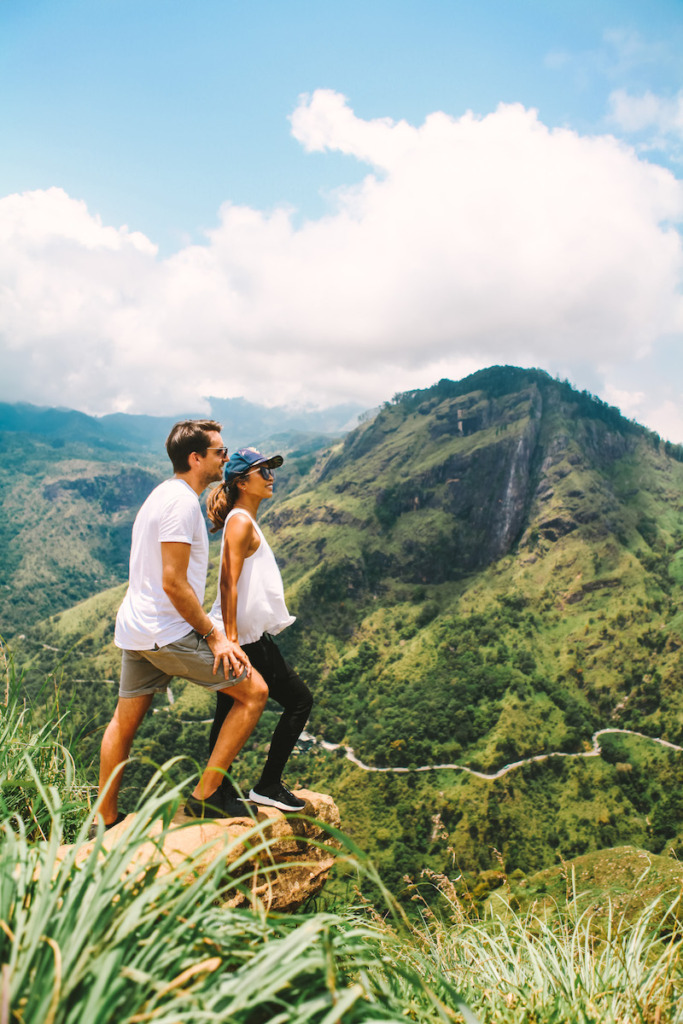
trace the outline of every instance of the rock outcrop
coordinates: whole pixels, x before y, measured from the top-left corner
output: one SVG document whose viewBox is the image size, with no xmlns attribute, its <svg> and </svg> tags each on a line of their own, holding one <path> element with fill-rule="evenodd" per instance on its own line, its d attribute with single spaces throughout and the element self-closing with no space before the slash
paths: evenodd
<svg viewBox="0 0 683 1024">
<path fill-rule="evenodd" d="M 224 905 L 234 907 L 253 904 L 258 899 L 266 909 L 293 911 L 321 891 L 334 863 L 334 850 L 338 844 L 331 838 L 325 826 L 340 827 L 339 812 L 331 797 L 301 789 L 296 793 L 308 802 L 302 816 L 283 814 L 275 808 L 255 807 L 255 818 L 196 820 L 179 813 L 161 842 L 156 838 L 164 831 L 161 820 L 154 822 L 149 830 L 149 839 L 140 844 L 126 864 L 126 874 L 132 874 L 156 864 L 162 874 L 182 868 L 183 862 L 188 861 L 188 881 L 214 864 L 217 857 L 225 858 L 225 883 L 236 877 L 242 880 L 240 885 L 229 891 Z M 136 816 L 132 814 L 102 835 L 102 856 L 126 840 Z M 76 854 L 76 863 L 81 862 L 90 856 L 97 840 L 82 844 Z M 61 862 L 72 850 L 72 846 L 61 846 L 58 858 Z M 242 858 L 238 869 L 233 866 Z"/>
</svg>

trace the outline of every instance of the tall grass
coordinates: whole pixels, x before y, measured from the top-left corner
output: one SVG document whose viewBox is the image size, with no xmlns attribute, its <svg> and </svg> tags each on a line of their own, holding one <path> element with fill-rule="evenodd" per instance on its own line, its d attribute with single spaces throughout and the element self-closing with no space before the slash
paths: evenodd
<svg viewBox="0 0 683 1024">
<path fill-rule="evenodd" d="M 21 679 L 17 678 L 11 654 L 0 640 L 0 665 L 2 672 L 0 687 L 0 820 L 16 819 L 22 821 L 27 839 L 46 838 L 52 827 L 50 808 L 41 797 L 46 786 L 59 794 L 62 826 L 65 836 L 74 837 L 88 805 L 91 790 L 78 775 L 72 754 L 62 741 L 61 732 L 62 717 L 56 704 L 52 703 L 42 710 L 42 722 L 37 716 L 32 705 L 23 695 Z"/>
<path fill-rule="evenodd" d="M 185 785 L 169 785 L 167 772 L 160 770 L 142 795 L 134 819 L 118 842 L 105 851 L 102 830 L 87 855 L 81 859 L 93 813 L 83 798 L 79 805 L 77 770 L 67 750 L 55 738 L 58 722 L 36 726 L 12 679 L 5 704 L 0 701 L 0 733 L 8 743 L 0 753 L 0 786 L 11 780 L 16 799 L 0 808 L 0 1024 L 171 1024 L 233 1021 L 246 1024 L 301 1022 L 360 1024 L 367 1021 L 445 1021 L 456 1021 L 459 996 L 451 987 L 447 1004 L 432 991 L 418 971 L 400 959 L 398 933 L 380 919 L 359 912 L 270 915 L 256 902 L 250 909 L 223 909 L 226 891 L 253 883 L 253 853 L 271 849 L 266 823 L 255 823 L 249 835 L 242 837 L 226 878 L 226 851 L 236 840 L 215 843 L 209 867 L 205 867 L 207 847 L 199 847 L 177 868 L 164 863 L 163 848 Z M 155 842 L 159 855 L 144 867 L 135 859 L 141 845 Z M 76 827 L 75 842 L 66 852 L 61 843 Z M 368 872 L 381 885 L 371 866 L 358 858 L 358 870 Z M 161 819 L 162 830 L 151 840 L 150 825 Z M 353 845 L 347 840 L 343 857 L 352 858 Z"/>
<path fill-rule="evenodd" d="M 46 790 L 40 795 L 52 812 L 53 830 L 47 842 L 30 843 L 20 822 L 5 823 L 0 834 L 0 962 L 2 966 L 0 1020 L 36 1024 L 117 1024 L 147 1021 L 162 1024 L 217 1022 L 307 1022 L 360 1024 L 365 1021 L 454 1021 L 461 1001 L 455 988 L 445 983 L 438 995 L 415 967 L 401 959 L 399 934 L 383 922 L 355 914 L 268 915 L 258 907 L 225 910 L 218 905 L 226 889 L 251 882 L 254 841 L 270 845 L 263 826 L 255 823 L 226 880 L 224 852 L 231 841 L 216 845 L 216 855 L 208 870 L 197 870 L 206 850 L 202 846 L 177 868 L 162 874 L 157 863 L 145 869 L 133 860 L 142 843 L 149 843 L 150 824 L 161 817 L 164 827 L 155 840 L 161 852 L 181 791 L 160 788 L 161 775 L 153 781 L 125 837 L 103 855 L 100 837 L 85 860 L 76 860 L 89 818 L 67 858 L 60 861 L 61 807 Z"/>
<path fill-rule="evenodd" d="M 224 858 L 217 855 L 208 871 L 195 872 L 203 847 L 180 866 L 166 874 L 130 865 L 141 844 L 149 841 L 149 825 L 161 814 L 166 826 L 157 840 L 160 848 L 179 794 L 172 791 L 157 795 L 150 791 L 125 838 L 102 856 L 100 842 L 80 865 L 76 860 L 77 844 L 63 862 L 59 863 L 60 805 L 52 806 L 54 829 L 48 842 L 30 844 L 20 828 L 4 826 L 0 851 L 0 961 L 3 965 L 0 1019 L 28 1024 L 109 1024 L 115 1022 L 303 1021 L 401 1020 L 405 1003 L 396 977 L 407 978 L 414 991 L 415 1020 L 449 1020 L 417 972 L 407 967 L 394 977 L 395 940 L 387 929 L 349 915 L 321 914 L 276 917 L 252 910 L 221 909 L 217 904 L 225 888 L 250 880 L 250 869 L 241 876 L 239 859 L 228 882 L 224 877 Z"/>
<path fill-rule="evenodd" d="M 552 914 L 530 912 L 520 917 L 500 896 L 482 920 L 473 917 L 470 908 L 459 899 L 453 886 L 442 878 L 440 888 L 451 908 L 448 924 L 437 920 L 425 905 L 420 926 L 414 930 L 414 944 L 404 948 L 407 961 L 437 990 L 439 978 L 457 981 L 468 1002 L 485 1021 L 554 1024 L 565 1022 L 616 1024 L 683 1022 L 683 936 L 680 925 L 681 891 L 662 895 L 631 919 L 625 911 L 617 915 L 608 900 L 606 914 L 598 919 L 587 911 L 579 912 L 575 892 L 565 906 L 554 908 Z"/>
<path fill-rule="evenodd" d="M 443 878 L 439 884 L 448 901 L 448 914 L 438 920 L 426 905 L 411 923 L 385 891 L 379 905 L 283 915 L 268 913 L 255 901 L 249 909 L 224 909 L 226 892 L 252 884 L 254 852 L 263 852 L 266 872 L 272 839 L 258 822 L 241 841 L 226 878 L 226 850 L 233 840 L 215 843 L 207 869 L 205 847 L 198 848 L 178 867 L 163 863 L 163 847 L 185 786 L 170 784 L 168 772 L 160 769 L 141 796 L 135 817 L 118 842 L 105 850 L 102 832 L 84 857 L 83 848 L 93 813 L 74 760 L 59 739 L 59 718 L 40 725 L 20 698 L 17 680 L 8 678 L 5 701 L 0 706 L 0 1024 L 291 1024 L 362 1024 L 369 1021 L 466 1024 L 683 1024 L 682 936 L 678 921 L 680 894 L 661 898 L 632 920 L 610 913 L 598 923 L 574 901 L 547 917 L 539 912 L 520 917 L 505 903 L 480 920 Z M 342 846 L 341 856 L 370 878 L 380 894 L 383 886 L 371 865 L 348 839 L 335 832 Z M 135 855 L 152 840 L 159 854 L 143 866 Z M 151 840 L 150 825 L 161 819 L 161 831 Z M 76 839 L 69 850 L 59 849 L 65 839 Z"/>
</svg>

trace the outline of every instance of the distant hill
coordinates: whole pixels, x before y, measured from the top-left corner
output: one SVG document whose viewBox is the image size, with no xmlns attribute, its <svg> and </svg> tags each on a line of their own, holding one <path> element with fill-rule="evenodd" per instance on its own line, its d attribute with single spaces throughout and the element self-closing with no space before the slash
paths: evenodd
<svg viewBox="0 0 683 1024">
<path fill-rule="evenodd" d="M 26 627 L 35 621 L 126 579 L 133 516 L 152 488 L 172 471 L 163 445 L 173 423 L 192 414 L 163 417 L 117 414 L 97 418 L 69 409 L 44 408 L 23 404 L 0 404 L 0 545 L 4 554 L 0 567 L 0 637 Z M 329 444 L 360 411 L 357 405 L 307 413 L 260 407 L 239 399 L 214 401 L 213 415 L 225 424 L 225 439 L 231 447 L 255 443 L 274 446 L 290 455 L 282 479 L 285 488 L 295 485 L 312 464 L 317 450 Z"/>
<path fill-rule="evenodd" d="M 139 449 L 163 456 L 163 445 L 172 425 L 180 419 L 210 417 L 221 422 L 227 435 L 225 439 L 230 447 L 243 446 L 275 437 L 288 438 L 296 433 L 304 437 L 323 434 L 337 436 L 354 427 L 364 408 L 354 402 L 319 410 L 294 410 L 282 407 L 260 406 L 240 398 L 228 399 L 210 398 L 210 412 L 179 412 L 171 416 L 155 416 L 119 413 L 95 417 L 70 409 L 41 407 L 25 403 L 0 403 L 0 435 L 19 433 L 42 439 L 58 449 L 68 442 L 120 450 Z"/>
<path fill-rule="evenodd" d="M 281 635 L 282 648 L 316 692 L 310 731 L 319 738 L 350 745 L 367 765 L 387 770 L 456 763 L 491 774 L 508 763 L 548 752 L 579 753 L 590 749 L 594 731 L 614 725 L 683 744 L 683 468 L 680 451 L 592 396 L 537 370 L 497 366 L 463 379 L 400 395 L 331 446 L 292 458 L 298 476 L 287 478 L 262 521 L 282 567 L 296 624 Z M 491 782 L 446 769 L 418 774 L 368 773 L 318 746 L 294 763 L 300 780 L 333 793 L 345 816 L 345 826 L 375 854 L 388 878 L 456 862 L 469 870 L 493 868 L 495 846 L 511 869 L 536 870 L 595 849 L 629 843 L 659 851 L 683 847 L 683 762 L 680 754 L 633 737 L 606 742 L 604 757 L 535 762 Z M 44 671 L 56 666 L 44 644 L 57 648 L 66 695 L 85 700 L 79 679 L 96 681 L 87 690 L 92 726 L 101 721 L 103 694 L 112 699 L 116 662 L 107 634 L 119 594 L 82 605 L 30 632 L 22 650 Z M 164 745 L 199 756 L 207 728 L 197 721 L 211 711 L 179 683 L 173 708 L 164 711 Z M 269 734 L 265 728 L 241 757 L 239 769 L 248 783 Z M 154 757 L 161 720 L 158 715 L 144 737 L 144 749 Z"/>
<path fill-rule="evenodd" d="M 30 433 L 4 431 L 0 436 L 0 543 L 3 553 L 0 569 L 0 635 L 5 636 L 30 627 L 34 622 L 126 578 L 132 522 L 136 511 L 151 489 L 166 475 L 157 457 L 138 455 L 133 459 L 120 445 L 98 444 L 92 438 L 68 440 L 56 433 L 53 437 Z"/>
</svg>

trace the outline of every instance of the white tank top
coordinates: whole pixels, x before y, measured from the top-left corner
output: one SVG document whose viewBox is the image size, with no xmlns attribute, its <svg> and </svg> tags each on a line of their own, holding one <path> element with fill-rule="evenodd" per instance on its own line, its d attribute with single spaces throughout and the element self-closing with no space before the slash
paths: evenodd
<svg viewBox="0 0 683 1024">
<path fill-rule="evenodd" d="M 285 603 L 283 583 L 274 555 L 255 519 L 245 509 L 235 508 L 229 512 L 225 524 L 236 514 L 245 515 L 251 520 L 260 540 L 258 549 L 245 559 L 237 585 L 237 631 L 239 645 L 256 642 L 265 633 L 276 635 L 294 622 L 296 618 L 289 613 Z M 220 593 L 220 577 L 222 573 L 225 532 L 224 526 L 221 548 L 221 569 L 219 575 L 217 596 L 209 616 L 218 627 L 223 628 Z"/>
</svg>

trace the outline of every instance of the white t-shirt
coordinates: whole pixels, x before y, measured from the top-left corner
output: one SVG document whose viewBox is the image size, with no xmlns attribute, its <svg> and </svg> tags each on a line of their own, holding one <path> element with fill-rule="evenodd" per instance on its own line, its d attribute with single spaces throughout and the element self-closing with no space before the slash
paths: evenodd
<svg viewBox="0 0 683 1024">
<path fill-rule="evenodd" d="M 207 532 L 197 493 L 183 480 L 174 477 L 157 486 L 148 497 L 139 511 L 133 527 L 128 589 L 116 617 L 115 642 L 118 647 L 129 650 L 150 650 L 178 640 L 189 632 L 191 627 L 175 608 L 163 590 L 161 542 L 178 542 L 190 544 L 190 551 L 187 578 L 200 603 L 204 600 L 209 549 Z"/>
<path fill-rule="evenodd" d="M 296 621 L 294 616 L 290 615 L 286 606 L 282 579 L 273 553 L 256 521 L 244 508 L 231 509 L 226 519 L 226 524 L 236 514 L 246 515 L 252 522 L 260 540 L 259 546 L 253 554 L 245 559 L 237 585 L 237 621 L 238 641 L 240 645 L 256 642 L 265 632 L 274 636 Z M 219 573 L 217 597 L 209 614 L 215 626 L 224 629 L 221 606 Z M 222 573 L 225 532 L 224 528 L 221 549 L 221 569 Z"/>
</svg>

